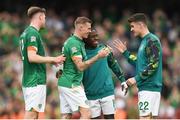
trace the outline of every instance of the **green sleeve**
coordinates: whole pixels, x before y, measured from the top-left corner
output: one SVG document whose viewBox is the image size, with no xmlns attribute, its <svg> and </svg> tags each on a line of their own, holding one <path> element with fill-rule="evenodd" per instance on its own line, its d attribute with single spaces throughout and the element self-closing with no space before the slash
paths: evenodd
<svg viewBox="0 0 180 120">
<path fill-rule="evenodd" d="M 154 41 L 150 39 L 147 42 L 147 47 L 146 45 L 145 51 L 148 62 L 148 63 L 144 70 L 136 75 L 135 78 L 137 80 L 143 79 L 144 80 L 148 78 L 152 75 L 153 75 L 156 70 L 158 69 L 159 64 L 160 60 L 159 62 L 160 54 L 160 43 L 159 45 L 158 41 Z"/>
<path fill-rule="evenodd" d="M 82 49 L 81 51 L 81 45 L 78 43 L 71 43 L 71 45 L 70 43 L 68 47 L 69 51 L 71 57 L 76 56 L 82 56 L 82 51 L 81 53 Z"/>
<path fill-rule="evenodd" d="M 128 61 L 128 62 L 134 66 L 136 66 L 137 57 L 134 55 L 130 54 L 130 53 L 127 49 L 123 54 L 123 55 Z"/>
<path fill-rule="evenodd" d="M 29 33 L 27 36 L 27 41 L 26 39 L 27 43 L 27 48 L 29 46 L 33 46 L 37 48 L 38 48 L 38 42 L 39 36 L 35 33 Z"/>
<path fill-rule="evenodd" d="M 108 65 L 117 77 L 121 82 L 121 83 L 125 81 L 124 73 L 123 72 L 117 61 L 114 57 L 112 53 L 109 54 L 107 60 L 108 58 Z"/>
</svg>

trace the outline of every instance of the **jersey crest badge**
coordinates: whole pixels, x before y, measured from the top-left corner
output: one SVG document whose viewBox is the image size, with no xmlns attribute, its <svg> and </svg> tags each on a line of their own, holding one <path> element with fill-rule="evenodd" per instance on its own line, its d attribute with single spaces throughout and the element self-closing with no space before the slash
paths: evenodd
<svg viewBox="0 0 180 120">
<path fill-rule="evenodd" d="M 31 40 L 30 38 L 31 42 L 32 42 L 36 41 L 36 37 L 35 36 L 31 36 Z"/>
<path fill-rule="evenodd" d="M 72 47 L 72 49 L 71 47 L 72 53 L 76 53 L 77 52 L 77 48 L 76 47 Z"/>
</svg>

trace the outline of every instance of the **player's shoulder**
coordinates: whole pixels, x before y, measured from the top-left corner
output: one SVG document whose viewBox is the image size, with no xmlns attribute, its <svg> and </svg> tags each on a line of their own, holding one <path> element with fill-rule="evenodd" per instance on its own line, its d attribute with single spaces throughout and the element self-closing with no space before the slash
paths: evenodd
<svg viewBox="0 0 180 120">
<path fill-rule="evenodd" d="M 158 36 L 152 33 L 150 33 L 147 38 L 147 40 L 155 41 L 160 39 L 157 37 Z"/>
<path fill-rule="evenodd" d="M 150 33 L 146 39 L 148 45 L 149 44 L 155 43 L 159 44 L 160 40 L 159 39 L 155 34 L 151 33 Z"/>
<path fill-rule="evenodd" d="M 28 27 L 21 33 L 20 38 L 25 38 L 23 39 L 30 38 L 32 36 L 38 37 L 38 36 L 37 32 L 32 29 L 29 27 Z"/>
<path fill-rule="evenodd" d="M 149 47 L 149 45 L 152 46 L 152 45 L 161 46 L 160 40 L 159 39 L 155 34 L 151 33 L 150 34 L 147 38 L 147 42 L 146 43 Z"/>
<path fill-rule="evenodd" d="M 81 44 L 83 42 L 79 40 L 77 40 L 77 38 L 72 35 L 73 36 L 70 36 L 65 42 L 66 47 L 67 45 L 70 46 L 68 45 L 72 46 L 70 45 L 76 46 L 77 44 L 77 46 Z"/>
<path fill-rule="evenodd" d="M 26 28 L 25 32 L 27 36 L 32 36 L 39 37 L 40 34 L 39 33 L 36 29 L 30 26 Z"/>
</svg>

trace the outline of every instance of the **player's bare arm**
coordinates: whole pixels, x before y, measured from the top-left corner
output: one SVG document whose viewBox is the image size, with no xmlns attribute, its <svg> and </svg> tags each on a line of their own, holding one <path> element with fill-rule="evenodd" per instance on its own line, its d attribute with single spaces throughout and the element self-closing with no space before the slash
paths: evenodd
<svg viewBox="0 0 180 120">
<path fill-rule="evenodd" d="M 103 50 L 100 50 L 98 54 L 90 59 L 86 61 L 82 61 L 82 57 L 78 56 L 76 56 L 72 57 L 73 62 L 75 63 L 78 69 L 78 70 L 83 71 L 86 69 L 96 61 L 99 59 L 104 57 L 108 55 L 109 53 L 110 52 L 106 49 L 101 49 Z"/>
<path fill-rule="evenodd" d="M 31 47 L 28 47 L 28 56 L 29 62 L 36 63 L 47 63 L 58 64 L 56 63 L 61 64 L 65 61 L 65 59 L 64 55 L 62 55 L 55 57 L 47 57 L 49 56 L 45 57 L 41 56 L 37 54 L 37 48 L 33 46 L 29 46 Z"/>
</svg>

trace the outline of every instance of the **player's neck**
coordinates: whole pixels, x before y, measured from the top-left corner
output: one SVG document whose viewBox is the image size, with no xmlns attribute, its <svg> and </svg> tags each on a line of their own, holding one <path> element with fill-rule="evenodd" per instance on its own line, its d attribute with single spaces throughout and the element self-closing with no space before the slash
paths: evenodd
<svg viewBox="0 0 180 120">
<path fill-rule="evenodd" d="M 85 48 L 92 50 L 97 48 L 97 46 L 86 45 L 85 43 Z"/>
<path fill-rule="evenodd" d="M 40 27 L 37 23 L 32 21 L 30 24 L 30 26 L 32 26 L 38 30 L 39 32 Z"/>
<path fill-rule="evenodd" d="M 141 38 L 142 38 L 148 34 L 150 33 L 148 29 L 144 29 L 141 34 Z"/>
<path fill-rule="evenodd" d="M 74 32 L 74 36 L 75 36 L 82 40 L 82 38 L 80 34 L 76 31 Z"/>
</svg>

